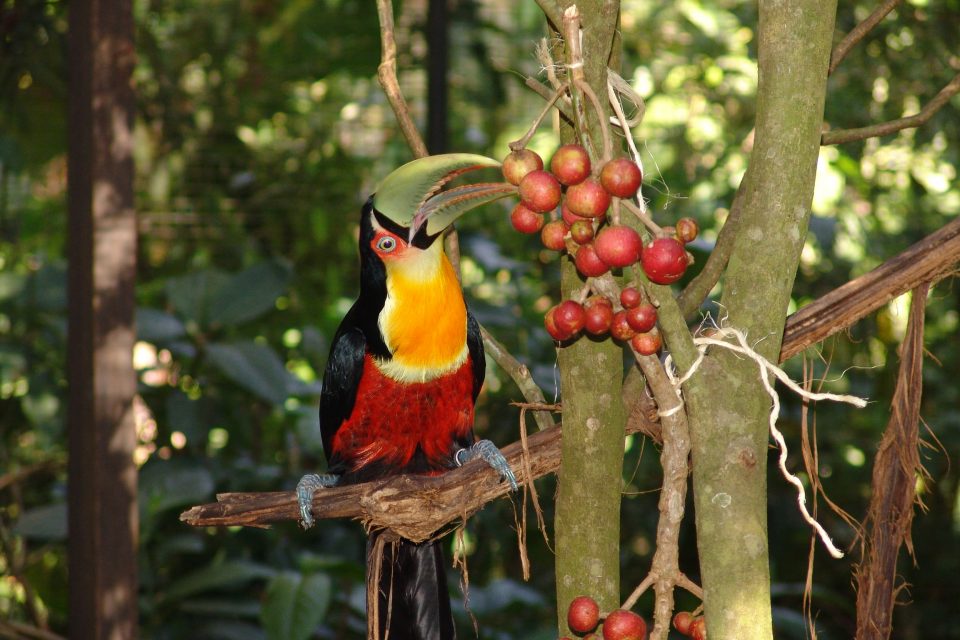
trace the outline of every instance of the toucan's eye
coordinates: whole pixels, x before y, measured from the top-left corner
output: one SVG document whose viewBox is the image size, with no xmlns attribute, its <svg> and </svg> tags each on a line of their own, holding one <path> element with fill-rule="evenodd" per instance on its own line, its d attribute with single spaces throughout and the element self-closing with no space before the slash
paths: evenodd
<svg viewBox="0 0 960 640">
<path fill-rule="evenodd" d="M 376 244 L 376 248 L 380 251 L 385 252 L 392 252 L 396 248 L 397 244 L 396 239 L 390 236 L 384 236 L 378 240 Z"/>
</svg>

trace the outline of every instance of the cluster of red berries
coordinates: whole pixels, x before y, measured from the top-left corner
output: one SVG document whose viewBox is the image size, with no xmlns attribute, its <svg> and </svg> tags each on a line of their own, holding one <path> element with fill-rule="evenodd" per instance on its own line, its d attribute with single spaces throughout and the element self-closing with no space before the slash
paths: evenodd
<svg viewBox="0 0 960 640">
<path fill-rule="evenodd" d="M 614 339 L 629 343 L 640 355 L 652 355 L 660 350 L 661 338 L 657 326 L 657 308 L 647 300 L 637 288 L 630 286 L 623 289 L 619 298 L 619 310 L 614 309 L 614 301 L 601 295 L 590 296 L 583 304 L 573 300 L 565 300 L 548 310 L 544 319 L 545 326 L 551 337 L 558 341 L 565 341 L 577 336 L 583 330 L 594 336 L 603 336 L 609 333 Z"/>
<path fill-rule="evenodd" d="M 513 151 L 503 161 L 503 174 L 507 181 L 518 186 L 520 201 L 511 213 L 511 223 L 519 232 L 531 234 L 539 232 L 544 246 L 552 250 L 570 252 L 577 269 L 584 277 L 598 277 L 613 268 L 624 268 L 639 262 L 649 280 L 659 284 L 671 284 L 682 276 L 691 260 L 683 245 L 697 238 L 698 228 L 693 218 L 681 218 L 672 233 L 655 238 L 645 246 L 634 228 L 607 220 L 607 212 L 614 198 L 628 199 L 636 196 L 642 182 L 642 172 L 635 162 L 623 157 L 607 161 L 595 177 L 587 150 L 576 144 L 567 144 L 556 150 L 547 172 L 539 155 L 528 149 Z M 555 340 L 562 341 L 576 337 L 583 330 L 594 336 L 610 334 L 616 339 L 630 342 L 637 352 L 647 355 L 658 352 L 661 341 L 656 326 L 656 309 L 633 289 L 621 297 L 622 310 L 615 310 L 615 302 L 601 296 L 593 296 L 582 303 L 568 299 L 549 310 L 545 318 L 546 329 Z M 544 215 L 560 207 L 560 216 L 548 221 Z"/>
<path fill-rule="evenodd" d="M 675 235 L 658 237 L 644 247 L 639 234 L 629 226 L 610 223 L 605 218 L 613 198 L 629 199 L 635 197 L 642 182 L 642 172 L 635 162 L 623 157 L 614 159 L 604 164 L 597 177 L 593 177 L 589 154 L 579 144 L 567 144 L 556 150 L 547 172 L 539 155 L 528 149 L 513 151 L 503 160 L 503 173 L 507 181 L 518 186 L 520 202 L 511 213 L 511 222 L 518 231 L 530 234 L 540 232 L 544 246 L 553 250 L 570 252 L 580 273 L 585 276 L 599 276 L 614 268 L 623 268 L 639 262 L 651 281 L 661 284 L 672 284 L 684 274 L 689 262 L 683 243 L 693 241 L 698 231 L 696 222 L 688 217 L 678 222 Z M 561 218 L 546 222 L 544 214 L 555 211 L 560 206 Z"/>
<path fill-rule="evenodd" d="M 690 637 L 694 640 L 707 640 L 707 635 L 705 621 L 703 616 L 694 617 L 691 612 L 682 611 L 675 614 L 673 618 L 673 624 L 677 631 L 686 636 Z"/>
<path fill-rule="evenodd" d="M 603 621 L 601 634 L 604 640 L 644 640 L 646 636 L 646 624 L 643 618 L 629 610 L 618 609 L 606 615 Z M 579 635 L 583 636 L 584 640 L 599 640 L 600 636 L 594 633 L 600 623 L 600 610 L 596 601 L 588 596 L 577 596 L 569 605 L 567 616 L 567 624 L 571 631 Z M 569 638 L 561 638 L 561 640 L 569 640 Z"/>
</svg>

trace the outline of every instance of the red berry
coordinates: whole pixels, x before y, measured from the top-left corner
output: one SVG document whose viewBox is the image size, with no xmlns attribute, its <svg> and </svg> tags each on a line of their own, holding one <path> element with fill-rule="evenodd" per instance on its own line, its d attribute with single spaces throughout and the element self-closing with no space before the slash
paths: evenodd
<svg viewBox="0 0 960 640">
<path fill-rule="evenodd" d="M 557 305 L 548 310 L 544 317 L 544 324 L 547 331 L 554 340 L 559 341 L 563 341 L 569 339 L 572 335 L 558 327 L 556 321 L 556 315 Z"/>
<path fill-rule="evenodd" d="M 607 264 L 611 267 L 626 267 L 636 262 L 640 257 L 642 246 L 642 242 L 638 233 L 631 228 L 624 225 L 613 225 L 605 228 L 598 235 L 595 244 L 597 255 Z"/>
<path fill-rule="evenodd" d="M 568 608 L 567 621 L 568 627 L 577 634 L 584 634 L 593 631 L 596 627 L 599 621 L 599 606 L 595 600 L 588 596 L 578 596 L 572 600 Z"/>
<path fill-rule="evenodd" d="M 662 341 L 659 331 L 654 327 L 650 331 L 638 333 L 632 337 L 630 341 L 632 348 L 641 355 L 654 355 L 659 351 L 662 345 Z"/>
<path fill-rule="evenodd" d="M 589 219 L 577 215 L 571 212 L 565 200 L 561 203 L 561 215 L 563 219 L 568 225 L 572 225 L 574 222 L 582 220 L 587 220 Z"/>
<path fill-rule="evenodd" d="M 640 616 L 628 610 L 618 609 L 607 615 L 602 628 L 604 640 L 643 640 L 646 635 L 646 624 Z"/>
<path fill-rule="evenodd" d="M 532 171 L 542 170 L 544 165 L 542 160 L 538 154 L 528 149 L 522 149 L 512 152 L 505 158 L 502 164 L 502 172 L 506 180 L 511 184 L 518 185 L 525 176 Z"/>
<path fill-rule="evenodd" d="M 601 170 L 600 179 L 601 183 L 605 190 L 614 196 L 622 198 L 631 198 L 635 196 L 642 182 L 642 173 L 639 167 L 632 161 L 626 158 L 618 158 L 607 162 Z"/>
<path fill-rule="evenodd" d="M 573 223 L 570 227 L 571 238 L 578 244 L 585 244 L 591 241 L 594 237 L 594 230 L 592 222 L 584 218 Z"/>
<path fill-rule="evenodd" d="M 629 323 L 626 316 L 626 311 L 620 311 L 615 313 L 611 324 L 610 333 L 615 339 L 622 341 L 629 341 L 636 333 Z"/>
<path fill-rule="evenodd" d="M 553 175 L 543 170 L 530 171 L 519 183 L 519 193 L 521 202 L 531 210 L 542 213 L 552 210 L 559 204 L 561 197 L 561 188 L 559 183 Z"/>
<path fill-rule="evenodd" d="M 673 618 L 673 624 L 677 631 L 684 635 L 689 635 L 691 624 L 693 620 L 693 617 L 691 613 L 686 611 L 679 611 Z"/>
<path fill-rule="evenodd" d="M 554 315 L 554 322 L 559 330 L 573 336 L 580 332 L 584 326 L 585 318 L 585 311 L 581 304 L 572 300 L 566 300 L 557 305 Z"/>
<path fill-rule="evenodd" d="M 689 636 L 695 640 L 707 640 L 707 634 L 704 617 L 700 616 L 692 620 L 689 629 Z"/>
<path fill-rule="evenodd" d="M 558 251 L 564 250 L 566 246 L 564 238 L 569 230 L 566 224 L 561 220 L 555 220 L 546 224 L 541 231 L 541 239 L 544 246 L 550 249 Z"/>
<path fill-rule="evenodd" d="M 522 204 L 517 204 L 511 213 L 510 218 L 512 224 L 515 229 L 521 233 L 530 234 L 535 233 L 543 227 L 544 223 L 544 218 L 542 214 L 534 212 Z"/>
<path fill-rule="evenodd" d="M 604 215 L 611 202 L 610 194 L 594 178 L 588 178 L 583 181 L 568 188 L 566 195 L 566 203 L 571 212 L 582 217 L 595 218 Z"/>
<path fill-rule="evenodd" d="M 590 175 L 591 167 L 589 156 L 585 149 L 577 144 L 568 144 L 560 147 L 555 153 L 551 161 L 550 168 L 552 172 L 562 184 L 570 186 L 580 183 Z"/>
<path fill-rule="evenodd" d="M 609 331 L 614 317 L 614 313 L 612 307 L 609 303 L 597 302 L 591 303 L 588 299 L 588 303 L 585 309 L 585 320 L 584 327 L 587 332 L 593 335 L 604 335 Z"/>
<path fill-rule="evenodd" d="M 684 244 L 691 242 L 696 239 L 699 230 L 697 222 L 693 218 L 687 217 L 677 220 L 675 232 L 677 239 Z"/>
<path fill-rule="evenodd" d="M 657 310 L 650 302 L 642 302 L 637 306 L 627 310 L 627 319 L 633 329 L 638 332 L 646 332 L 651 330 L 655 325 L 657 321 Z"/>
<path fill-rule="evenodd" d="M 620 298 L 621 303 L 624 308 L 629 309 L 638 306 L 642 300 L 642 295 L 640 291 L 634 287 L 626 287 L 621 291 Z"/>
<path fill-rule="evenodd" d="M 593 244 L 587 244 L 579 247 L 575 257 L 575 264 L 577 269 L 583 276 L 590 277 L 596 277 L 604 274 L 609 270 L 609 266 L 602 260 L 598 256 Z"/>
<path fill-rule="evenodd" d="M 641 263 L 646 274 L 651 281 L 660 284 L 669 284 L 678 280 L 684 273 L 688 265 L 688 259 L 683 244 L 671 237 L 660 237 L 644 247 L 641 256 Z"/>
</svg>

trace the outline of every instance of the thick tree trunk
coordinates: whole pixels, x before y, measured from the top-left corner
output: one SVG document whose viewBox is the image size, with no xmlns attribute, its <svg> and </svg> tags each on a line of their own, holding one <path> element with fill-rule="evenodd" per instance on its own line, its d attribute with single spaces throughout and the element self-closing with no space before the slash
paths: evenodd
<svg viewBox="0 0 960 640">
<path fill-rule="evenodd" d="M 619 566 L 621 478 L 625 416 L 620 399 L 623 370 L 623 349 L 611 340 L 598 341 L 582 338 L 560 349 L 558 354 L 563 408 L 563 433 L 561 470 L 558 477 L 558 491 L 555 522 L 557 603 L 561 635 L 567 634 L 565 611 L 570 601 L 578 595 L 589 594 L 596 598 L 604 611 L 616 608 L 620 601 Z M 617 29 L 619 25 L 619 2 L 591 0 L 578 3 L 583 29 L 584 72 L 597 96 L 606 96 L 606 71 L 608 64 L 619 64 Z M 562 290 L 565 297 L 582 288 L 584 282 L 568 259 L 563 266 Z M 592 137 L 599 142 L 601 137 L 597 128 Z M 572 139 L 572 131 L 566 131 L 565 138 Z"/>
<path fill-rule="evenodd" d="M 756 351 L 772 362 L 777 362 L 788 303 L 808 224 L 815 178 L 836 4 L 835 0 L 760 0 L 758 111 L 755 144 L 748 173 L 741 227 L 724 281 L 722 324 L 744 332 Z M 696 519 L 708 633 L 711 640 L 751 640 L 772 637 L 767 527 L 766 470 L 770 400 L 761 385 L 755 363 L 714 348 L 685 388 L 691 427 Z"/>
</svg>

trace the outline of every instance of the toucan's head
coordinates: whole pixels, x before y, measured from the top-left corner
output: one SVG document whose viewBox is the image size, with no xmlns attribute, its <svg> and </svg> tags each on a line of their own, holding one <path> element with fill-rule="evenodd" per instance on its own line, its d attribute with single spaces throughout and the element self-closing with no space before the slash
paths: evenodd
<svg viewBox="0 0 960 640">
<path fill-rule="evenodd" d="M 367 335 L 368 349 L 379 358 L 384 373 L 400 381 L 423 381 L 452 370 L 461 365 L 467 357 L 467 314 L 457 277 L 438 239 L 454 221 L 469 210 L 516 192 L 516 187 L 506 183 L 465 184 L 443 190 L 444 186 L 459 175 L 477 169 L 499 167 L 499 162 L 483 156 L 468 154 L 443 154 L 415 160 L 400 167 L 388 175 L 363 209 L 360 234 L 361 278 L 358 319 Z"/>
<path fill-rule="evenodd" d="M 361 252 L 371 251 L 376 257 L 385 262 L 400 260 L 433 247 L 434 243 L 452 223 L 467 211 L 517 192 L 515 187 L 504 182 L 467 184 L 443 190 L 444 186 L 462 174 L 475 170 L 500 166 L 499 162 L 481 155 L 457 153 L 430 156 L 412 161 L 398 168 L 388 175 L 364 208 L 361 237 Z"/>
</svg>

